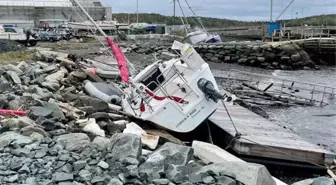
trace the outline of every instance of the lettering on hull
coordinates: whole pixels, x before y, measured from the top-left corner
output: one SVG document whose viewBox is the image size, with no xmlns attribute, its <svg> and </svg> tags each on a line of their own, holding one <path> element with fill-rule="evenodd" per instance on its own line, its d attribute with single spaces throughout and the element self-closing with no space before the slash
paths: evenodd
<svg viewBox="0 0 336 185">
<path fill-rule="evenodd" d="M 185 116 L 176 126 L 176 128 L 180 127 L 182 124 L 190 118 L 193 118 L 197 115 L 204 109 L 205 109 L 205 106 L 203 106 L 199 109 L 194 109 Z"/>
</svg>

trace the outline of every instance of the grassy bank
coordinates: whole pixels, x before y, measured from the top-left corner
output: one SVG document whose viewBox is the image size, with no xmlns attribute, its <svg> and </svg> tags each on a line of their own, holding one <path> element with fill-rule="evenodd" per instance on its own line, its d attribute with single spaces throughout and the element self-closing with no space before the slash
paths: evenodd
<svg viewBox="0 0 336 185">
<path fill-rule="evenodd" d="M 0 65 L 4 65 L 9 63 L 16 62 L 25 61 L 33 59 L 34 55 L 36 51 L 34 50 L 22 50 L 20 51 L 14 51 L 10 52 L 0 53 Z"/>
</svg>

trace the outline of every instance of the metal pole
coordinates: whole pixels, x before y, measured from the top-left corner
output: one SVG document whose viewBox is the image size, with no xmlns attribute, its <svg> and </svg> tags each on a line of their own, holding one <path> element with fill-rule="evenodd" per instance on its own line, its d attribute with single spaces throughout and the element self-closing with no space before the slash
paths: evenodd
<svg viewBox="0 0 336 185">
<path fill-rule="evenodd" d="M 271 0 L 271 5 L 270 10 L 271 8 L 270 15 L 270 22 L 272 22 L 273 18 L 273 0 Z"/>
<path fill-rule="evenodd" d="M 138 0 L 137 1 L 137 23 L 139 23 L 139 19 L 138 10 Z"/>
</svg>

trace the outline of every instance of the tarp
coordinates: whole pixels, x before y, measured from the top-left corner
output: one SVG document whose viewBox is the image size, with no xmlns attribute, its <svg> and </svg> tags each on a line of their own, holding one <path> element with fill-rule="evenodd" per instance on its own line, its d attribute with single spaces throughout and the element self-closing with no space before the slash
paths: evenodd
<svg viewBox="0 0 336 185">
<path fill-rule="evenodd" d="M 106 37 L 106 40 L 108 44 L 112 50 L 112 52 L 117 61 L 118 66 L 120 73 L 120 74 L 122 81 L 123 82 L 128 84 L 129 82 L 129 75 L 127 67 L 127 62 L 125 57 L 118 45 L 117 45 L 108 37 Z"/>
</svg>

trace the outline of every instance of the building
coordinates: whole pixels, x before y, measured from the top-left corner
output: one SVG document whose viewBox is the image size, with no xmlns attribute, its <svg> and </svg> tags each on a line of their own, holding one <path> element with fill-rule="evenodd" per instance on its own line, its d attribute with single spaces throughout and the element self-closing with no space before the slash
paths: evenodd
<svg viewBox="0 0 336 185">
<path fill-rule="evenodd" d="M 51 19 L 66 20 L 75 22 L 79 22 L 86 21 L 87 17 L 80 10 L 71 0 L 0 0 L 0 24 L 15 24 L 22 27 L 28 27 L 39 26 L 40 20 Z M 110 20 L 112 17 L 112 8 L 105 5 L 102 0 L 77 0 L 86 10 L 91 16 L 95 20 Z"/>
</svg>

